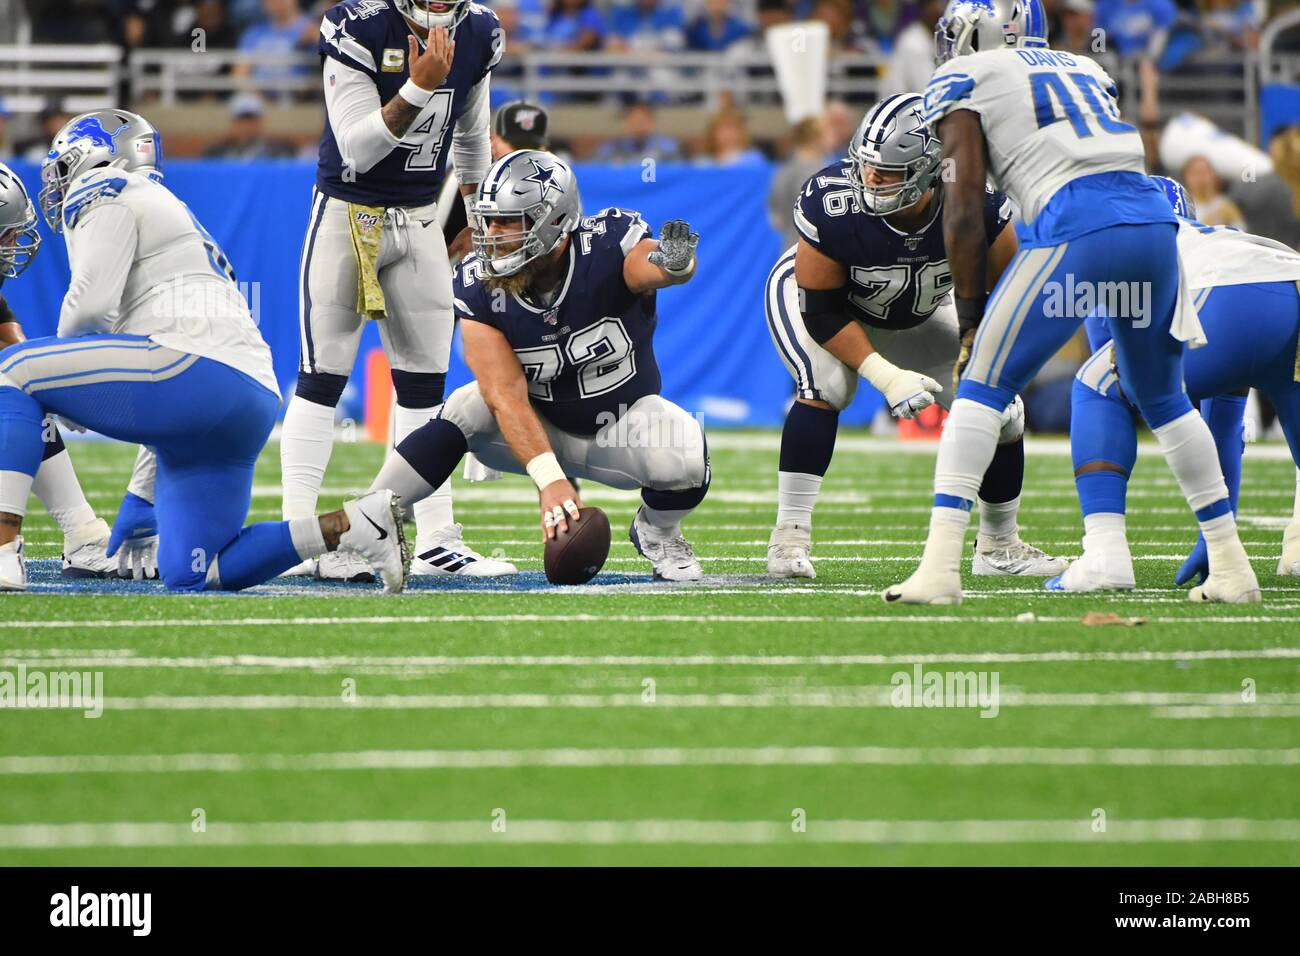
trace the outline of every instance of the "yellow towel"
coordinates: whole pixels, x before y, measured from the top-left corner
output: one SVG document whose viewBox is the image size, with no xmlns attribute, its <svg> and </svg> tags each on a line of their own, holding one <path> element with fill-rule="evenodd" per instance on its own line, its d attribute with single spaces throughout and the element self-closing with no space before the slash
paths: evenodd
<svg viewBox="0 0 1300 956">
<path fill-rule="evenodd" d="M 357 311 L 366 319 L 383 319 L 386 315 L 386 306 L 384 294 L 377 273 L 377 264 L 385 219 L 385 208 L 352 203 L 348 203 L 349 227 L 353 248 L 357 263 Z"/>
</svg>

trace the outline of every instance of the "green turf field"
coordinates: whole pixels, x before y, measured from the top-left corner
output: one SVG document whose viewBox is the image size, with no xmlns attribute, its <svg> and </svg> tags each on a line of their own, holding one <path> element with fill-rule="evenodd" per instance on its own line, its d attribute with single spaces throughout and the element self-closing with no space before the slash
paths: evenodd
<svg viewBox="0 0 1300 956">
<path fill-rule="evenodd" d="M 969 578 L 965 604 L 943 609 L 885 607 L 877 592 L 912 571 L 926 524 L 933 450 L 844 434 L 816 516 L 817 581 L 773 584 L 762 575 L 775 495 L 775 433 L 713 434 L 714 488 L 686 527 L 708 575 L 700 586 L 657 586 L 625 538 L 635 498 L 587 485 L 585 499 L 608 510 L 616 537 L 606 572 L 585 588 L 550 589 L 541 577 L 535 496 L 523 479 L 457 488 L 457 512 L 472 545 L 506 553 L 526 573 L 498 586 L 417 579 L 406 596 L 384 597 L 374 588 L 286 579 L 241 595 L 169 596 L 152 584 L 64 586 L 50 561 L 33 563 L 33 591 L 5 601 L 0 672 L 102 672 L 105 713 L 95 720 L 71 710 L 0 710 L 0 862 L 13 864 L 458 863 L 1300 864 L 1300 582 L 1273 574 L 1295 487 L 1293 466 L 1268 445 L 1247 450 L 1242 532 L 1266 593 L 1262 607 L 1191 607 L 1171 577 L 1195 535 L 1166 467 L 1145 448 L 1129 501 L 1139 592 L 1105 597 L 1045 595 L 1036 580 Z M 1062 442 L 1031 443 L 1022 521 L 1025 537 L 1055 553 L 1078 555 L 1081 524 Z M 891 676 L 967 672 L 999 687 L 998 708 L 893 707 Z M 135 453 L 120 444 L 76 443 L 71 451 L 95 507 L 111 520 Z M 337 444 L 323 505 L 367 484 L 382 460 L 380 446 Z M 279 518 L 278 447 L 269 447 L 260 466 L 252 520 Z M 55 558 L 60 540 L 36 504 L 26 530 L 31 557 Z M 1089 610 L 1148 618 L 1142 627 L 1082 626 Z"/>
</svg>

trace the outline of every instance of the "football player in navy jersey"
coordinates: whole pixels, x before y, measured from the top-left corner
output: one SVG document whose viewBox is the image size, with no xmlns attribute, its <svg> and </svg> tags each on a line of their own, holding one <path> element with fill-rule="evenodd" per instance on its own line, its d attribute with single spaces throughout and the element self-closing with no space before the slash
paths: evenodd
<svg viewBox="0 0 1300 956">
<path fill-rule="evenodd" d="M 968 342 L 959 333 L 943 236 L 943 192 L 939 183 L 941 146 L 922 118 L 923 97 L 902 93 L 880 102 L 863 120 L 850 143 L 849 156 L 811 176 L 792 211 L 800 240 L 779 259 L 766 282 L 766 314 L 772 340 L 798 387 L 795 400 L 787 415 L 780 448 L 778 521 L 769 541 L 768 574 L 779 577 L 816 577 L 810 558 L 812 512 L 836 442 L 839 412 L 851 402 L 860 376 L 884 394 L 894 417 L 910 418 L 937 401 L 947 409 L 953 396 L 951 385 Z M 980 528 L 973 564 L 974 574 L 1048 576 L 1060 573 L 1066 564 L 1019 539 L 1017 516 L 1023 477 L 1023 406 L 1018 396 L 1001 419 L 998 451 L 980 487 Z M 989 288 L 1017 252 L 1011 205 L 1004 195 L 988 192 L 983 225 L 989 248 Z"/>
<path fill-rule="evenodd" d="M 321 22 L 319 48 L 328 119 L 321 139 L 317 178 L 300 267 L 301 362 L 297 390 L 286 411 L 281 446 L 284 518 L 297 520 L 313 513 L 332 447 L 335 410 L 354 365 L 365 320 L 377 319 L 397 398 L 393 427 L 398 442 L 430 418 L 442 401 L 454 325 L 451 303 L 451 269 L 435 206 L 450 154 L 461 177 L 461 194 L 469 195 L 490 162 L 489 75 L 502 56 L 504 37 L 495 13 L 467 0 L 344 0 L 326 11 Z M 417 538 L 412 573 L 478 576 L 515 573 L 513 564 L 482 557 L 464 544 L 460 525 L 454 524 L 449 485 L 415 508 Z M 368 580 L 372 570 L 356 556 L 341 550 L 294 569 L 327 580 Z"/>
<path fill-rule="evenodd" d="M 539 490 L 543 535 L 550 538 L 580 516 L 581 500 L 570 479 L 583 478 L 621 489 L 640 489 L 642 501 L 629 533 L 633 544 L 652 563 L 656 579 L 685 582 L 701 577 L 700 567 L 679 523 L 705 498 L 710 476 L 705 437 L 698 419 L 659 395 L 661 380 L 653 349 L 657 289 L 689 281 L 695 270 L 696 236 L 683 221 L 667 222 L 657 242 L 649 225 L 633 210 L 610 208 L 583 219 L 576 179 L 567 164 L 548 153 L 523 149 L 496 161 L 479 184 L 471 213 L 475 218 L 474 251 L 457 266 L 453 284 L 467 361 L 477 380 L 451 394 L 438 417 L 411 434 L 389 457 L 374 484 L 400 491 L 404 502 L 420 501 L 441 484 L 469 450 L 489 468 L 531 476 Z"/>
</svg>

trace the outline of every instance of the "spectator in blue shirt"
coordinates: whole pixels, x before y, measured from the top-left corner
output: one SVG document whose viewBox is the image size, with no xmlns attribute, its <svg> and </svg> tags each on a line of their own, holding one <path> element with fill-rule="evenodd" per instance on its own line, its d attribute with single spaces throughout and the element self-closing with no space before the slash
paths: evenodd
<svg viewBox="0 0 1300 956">
<path fill-rule="evenodd" d="M 675 51 L 685 47 L 685 24 L 681 8 L 674 3 L 666 3 L 659 0 L 635 0 L 631 4 L 614 7 L 610 15 L 609 38 L 606 45 L 610 50 L 622 50 L 626 49 Z"/>
<path fill-rule="evenodd" d="M 238 50 L 245 53 L 270 55 L 275 54 L 286 55 L 298 50 L 310 50 L 316 45 L 319 21 L 302 12 L 297 0 L 261 0 L 266 19 L 246 29 L 240 38 Z M 311 70 L 310 64 L 258 65 L 239 63 L 234 70 L 235 76 L 250 77 L 262 83 L 272 83 L 276 80 L 307 75 Z"/>
<path fill-rule="evenodd" d="M 732 44 L 749 36 L 752 30 L 749 24 L 732 14 L 730 0 L 706 0 L 703 14 L 691 24 L 688 33 L 689 42 L 692 49 L 707 51 L 717 51 L 724 50 Z"/>
<path fill-rule="evenodd" d="M 675 139 L 657 132 L 656 113 L 649 103 L 635 103 L 625 111 L 623 136 L 602 142 L 594 157 L 595 162 L 610 164 L 638 164 L 649 158 L 657 162 L 679 161 L 682 157 L 680 143 Z"/>
<path fill-rule="evenodd" d="M 1122 57 L 1145 55 L 1158 58 L 1169 30 L 1177 20 L 1178 12 L 1173 0 L 1099 0 L 1096 5 L 1096 25 L 1103 30 L 1108 50 Z"/>
<path fill-rule="evenodd" d="M 551 50 L 572 51 L 594 50 L 600 48 L 607 30 L 603 15 L 587 0 L 554 0 L 544 29 L 537 39 L 538 45 Z"/>
</svg>

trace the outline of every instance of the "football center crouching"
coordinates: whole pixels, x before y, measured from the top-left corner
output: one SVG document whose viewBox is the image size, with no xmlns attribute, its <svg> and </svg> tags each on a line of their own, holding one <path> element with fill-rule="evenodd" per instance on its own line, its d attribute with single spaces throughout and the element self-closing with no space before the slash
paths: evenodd
<svg viewBox="0 0 1300 956">
<path fill-rule="evenodd" d="M 498 160 L 484 177 L 475 195 L 474 251 L 457 266 L 453 284 L 467 362 L 477 379 L 452 393 L 437 417 L 400 442 L 377 476 L 373 487 L 392 488 L 407 507 L 432 493 L 470 451 L 488 468 L 530 476 L 539 489 L 543 538 L 551 538 L 579 516 L 582 502 L 571 480 L 578 477 L 625 490 L 640 489 L 642 502 L 628 534 L 633 545 L 652 563 L 656 580 L 689 581 L 701 578 L 701 566 L 682 533 L 681 522 L 707 494 L 710 472 L 705 435 L 698 419 L 660 395 L 660 376 L 652 345 L 656 290 L 687 281 L 694 274 L 697 237 L 683 221 L 667 222 L 658 242 L 637 212 L 612 208 L 583 219 L 576 180 L 565 162 L 540 151 L 516 151 Z"/>
</svg>

